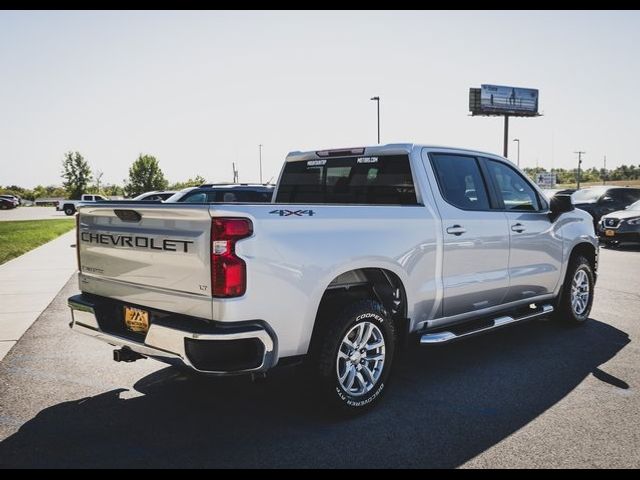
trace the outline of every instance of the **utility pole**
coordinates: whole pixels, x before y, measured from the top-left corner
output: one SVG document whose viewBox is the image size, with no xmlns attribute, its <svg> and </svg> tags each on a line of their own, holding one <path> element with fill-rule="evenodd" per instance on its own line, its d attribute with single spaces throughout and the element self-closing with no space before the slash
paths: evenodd
<svg viewBox="0 0 640 480">
<path fill-rule="evenodd" d="M 606 155 L 604 155 L 604 164 L 603 181 L 603 186 L 604 184 L 605 186 L 608 175 L 606 164 Z"/>
<path fill-rule="evenodd" d="M 582 155 L 586 153 L 585 151 L 575 151 L 575 152 L 578 156 L 578 162 L 577 179 L 576 177 L 577 183 L 577 190 L 581 189 L 580 188 L 581 168 L 582 159 Z"/>
<path fill-rule="evenodd" d="M 512 141 L 517 142 L 517 166 L 520 167 L 520 139 L 518 138 L 516 138 Z"/>
<path fill-rule="evenodd" d="M 235 166 L 235 162 L 232 162 L 233 174 L 233 184 L 238 183 L 238 171 Z"/>
<path fill-rule="evenodd" d="M 260 184 L 262 184 L 262 146 L 264 145 L 260 144 L 259 145 L 259 160 L 260 178 Z"/>
<path fill-rule="evenodd" d="M 379 96 L 375 96 L 370 99 L 370 100 L 378 102 L 377 103 L 377 143 L 380 144 L 380 98 Z"/>
</svg>

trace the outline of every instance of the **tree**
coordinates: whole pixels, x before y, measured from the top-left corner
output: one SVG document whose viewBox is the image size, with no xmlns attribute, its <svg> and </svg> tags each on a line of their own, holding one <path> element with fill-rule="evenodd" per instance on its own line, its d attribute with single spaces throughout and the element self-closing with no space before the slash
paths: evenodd
<svg viewBox="0 0 640 480">
<path fill-rule="evenodd" d="M 197 174 L 194 178 L 190 178 L 184 182 L 177 182 L 169 186 L 171 190 L 180 190 L 188 187 L 199 186 L 206 183 L 205 178 Z"/>
<path fill-rule="evenodd" d="M 63 185 L 70 199 L 79 199 L 85 191 L 92 180 L 91 170 L 87 162 L 79 152 L 70 152 L 66 152 L 63 162 L 63 166 L 62 177 L 64 181 Z"/>
<path fill-rule="evenodd" d="M 163 173 L 156 158 L 150 155 L 144 155 L 140 154 L 138 158 L 132 165 L 129 170 L 129 179 L 124 188 L 126 195 L 132 197 L 148 191 L 159 190 L 163 190 L 167 188 L 168 182 L 165 178 Z"/>
</svg>

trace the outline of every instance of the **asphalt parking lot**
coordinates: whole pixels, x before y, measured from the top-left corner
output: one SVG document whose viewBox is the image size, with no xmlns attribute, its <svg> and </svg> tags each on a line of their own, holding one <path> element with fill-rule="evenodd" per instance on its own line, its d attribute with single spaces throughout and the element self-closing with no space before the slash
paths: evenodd
<svg viewBox="0 0 640 480">
<path fill-rule="evenodd" d="M 111 362 L 111 347 L 69 332 L 66 298 L 77 290 L 73 278 L 0 365 L 0 467 L 497 467 L 640 467 L 640 372 L 640 349 L 635 341 L 640 335 L 640 248 L 624 247 L 614 250 L 601 249 L 600 273 L 592 317 L 583 327 L 571 328 L 549 321 L 536 321 L 447 346 L 416 349 L 395 365 L 394 382 L 379 407 L 365 416 L 343 421 L 326 416 L 302 386 L 298 374 L 292 369 L 279 371 L 265 381 L 253 384 L 246 378 L 211 379 L 186 376 L 175 369 L 149 360 L 128 364 Z"/>
<path fill-rule="evenodd" d="M 16 208 L 8 210 L 0 210 L 0 221 L 32 220 L 37 220 L 61 218 L 68 218 L 63 211 L 56 211 L 55 207 L 51 206 L 42 207 L 30 206 L 29 207 L 21 206 Z"/>
</svg>

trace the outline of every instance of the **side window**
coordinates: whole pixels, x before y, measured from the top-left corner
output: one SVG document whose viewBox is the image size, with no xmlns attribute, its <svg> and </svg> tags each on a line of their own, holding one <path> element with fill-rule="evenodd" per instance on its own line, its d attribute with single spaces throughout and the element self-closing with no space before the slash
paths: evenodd
<svg viewBox="0 0 640 480">
<path fill-rule="evenodd" d="M 486 187 L 477 161 L 475 157 L 449 154 L 431 154 L 432 164 L 434 168 L 441 194 L 448 203 L 465 210 L 489 210 L 490 208 Z"/>
<path fill-rule="evenodd" d="M 503 201 L 506 210 L 535 211 L 541 210 L 537 195 L 535 191 L 520 173 L 501 162 L 492 160 L 488 160 L 489 170 L 497 190 Z"/>
</svg>

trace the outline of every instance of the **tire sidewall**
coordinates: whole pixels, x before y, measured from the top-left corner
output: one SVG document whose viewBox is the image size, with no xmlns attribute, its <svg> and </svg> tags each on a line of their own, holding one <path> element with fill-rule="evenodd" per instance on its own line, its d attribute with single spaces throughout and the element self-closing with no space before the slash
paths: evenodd
<svg viewBox="0 0 640 480">
<path fill-rule="evenodd" d="M 593 272 L 589 263 L 584 257 L 577 257 L 571 264 L 571 268 L 568 277 L 567 275 L 563 303 L 563 312 L 568 320 L 572 323 L 577 324 L 583 324 L 589 317 L 593 302 L 594 296 L 594 279 Z M 582 315 L 577 315 L 574 311 L 571 304 L 571 288 L 574 277 L 579 270 L 582 270 L 586 273 L 589 284 L 589 297 L 587 307 Z"/>
<path fill-rule="evenodd" d="M 323 350 L 323 356 L 320 367 L 320 375 L 323 383 L 322 387 L 330 403 L 340 412 L 352 414 L 370 409 L 379 399 L 387 387 L 396 345 L 396 333 L 393 321 L 381 305 L 373 301 L 367 301 L 357 303 L 347 308 L 340 316 L 341 328 L 334 330 L 333 338 L 327 338 Z M 370 322 L 378 327 L 383 336 L 385 344 L 385 358 L 382 372 L 380 377 L 372 389 L 364 395 L 354 396 L 346 392 L 340 384 L 337 371 L 337 364 L 338 352 L 344 338 L 353 327 L 363 322 Z"/>
<path fill-rule="evenodd" d="M 65 207 L 64 211 L 67 216 L 72 216 L 75 211 L 75 209 L 71 207 Z"/>
</svg>

